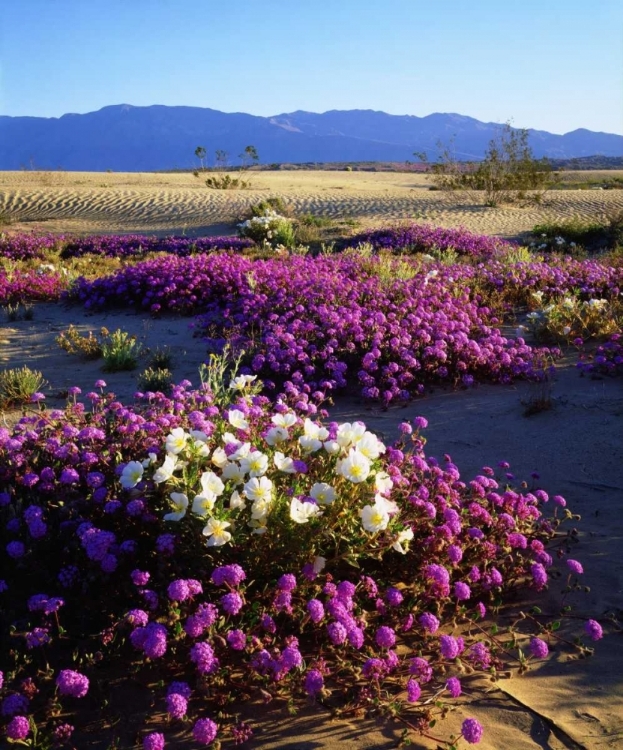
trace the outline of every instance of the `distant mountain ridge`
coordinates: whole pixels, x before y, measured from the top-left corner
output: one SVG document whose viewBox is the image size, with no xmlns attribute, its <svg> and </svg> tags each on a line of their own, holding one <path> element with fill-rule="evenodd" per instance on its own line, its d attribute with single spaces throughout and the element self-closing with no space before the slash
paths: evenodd
<svg viewBox="0 0 623 750">
<path fill-rule="evenodd" d="M 250 144 L 256 147 L 262 163 L 281 163 L 389 161 L 412 161 L 414 152 L 426 152 L 432 161 L 437 157 L 439 140 L 448 145 L 452 142 L 457 157 L 465 160 L 482 158 L 500 124 L 484 123 L 464 115 L 435 113 L 424 117 L 391 115 L 373 110 L 333 110 L 321 114 L 299 111 L 267 117 L 238 113 L 225 113 L 208 108 L 155 105 L 141 108 L 125 104 L 109 106 L 87 114 L 66 114 L 59 118 L 19 117 L 0 116 L 0 170 L 55 169 L 94 171 L 151 171 L 198 166 L 193 153 L 199 144 L 208 150 L 208 164 L 213 165 L 215 150 L 220 149 L 228 152 L 232 166 L 240 163 L 238 156 Z M 530 130 L 530 144 L 536 157 L 568 159 L 599 155 L 606 157 L 623 157 L 623 136 L 578 129 L 563 135 L 552 134 L 545 131 Z"/>
</svg>

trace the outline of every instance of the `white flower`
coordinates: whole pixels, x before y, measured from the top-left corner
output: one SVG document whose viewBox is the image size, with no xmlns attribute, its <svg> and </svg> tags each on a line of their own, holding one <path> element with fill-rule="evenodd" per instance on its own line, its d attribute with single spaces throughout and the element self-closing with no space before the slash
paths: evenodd
<svg viewBox="0 0 623 750">
<path fill-rule="evenodd" d="M 223 469 L 228 463 L 228 458 L 226 453 L 224 449 L 219 447 L 215 449 L 212 455 L 211 462 L 218 468 Z"/>
<path fill-rule="evenodd" d="M 132 461 L 125 465 L 120 478 L 121 486 L 125 489 L 130 489 L 136 486 L 141 481 L 144 470 L 143 463 L 136 461 Z"/>
<path fill-rule="evenodd" d="M 592 299 L 588 301 L 588 305 L 591 307 L 601 311 L 607 306 L 608 302 L 606 299 Z"/>
<path fill-rule="evenodd" d="M 229 462 L 224 468 L 222 474 L 223 479 L 232 481 L 236 484 L 244 483 L 246 478 L 246 474 L 238 463 L 234 462 Z"/>
<path fill-rule="evenodd" d="M 371 469 L 369 460 L 355 449 L 351 449 L 349 455 L 337 463 L 336 471 L 350 481 L 354 483 L 360 483 L 366 480 L 369 475 Z"/>
<path fill-rule="evenodd" d="M 382 495 L 377 493 L 375 496 L 375 503 L 379 506 L 383 506 L 389 515 L 394 515 L 399 512 L 399 508 L 396 502 Z"/>
<path fill-rule="evenodd" d="M 264 475 L 268 468 L 268 456 L 259 451 L 251 451 L 241 462 L 241 467 L 244 472 L 249 474 L 252 477 L 256 477 Z"/>
<path fill-rule="evenodd" d="M 169 513 L 164 516 L 164 521 L 180 521 L 186 514 L 189 502 L 188 497 L 182 493 L 172 492 L 170 496 L 174 511 Z"/>
<path fill-rule="evenodd" d="M 233 427 L 237 429 L 246 430 L 249 428 L 249 424 L 245 417 L 244 413 L 242 411 L 235 409 L 230 409 L 228 415 L 228 421 Z"/>
<path fill-rule="evenodd" d="M 544 294 L 543 291 L 535 291 L 537 292 L 532 292 L 532 296 L 539 302 L 541 302 Z"/>
<path fill-rule="evenodd" d="M 167 455 L 162 466 L 155 471 L 153 477 L 153 481 L 157 484 L 164 482 L 171 478 L 178 464 L 176 456 L 172 455 Z"/>
<path fill-rule="evenodd" d="M 211 493 L 219 497 L 224 492 L 224 485 L 220 478 L 213 472 L 209 471 L 202 474 L 200 480 L 203 492 L 202 494 L 206 494 Z"/>
<path fill-rule="evenodd" d="M 359 512 L 362 522 L 363 527 L 367 532 L 375 533 L 386 529 L 389 522 L 389 516 L 386 508 L 384 504 L 380 505 L 376 501 L 374 505 L 367 505 Z"/>
<path fill-rule="evenodd" d="M 323 446 L 327 453 L 331 455 L 337 454 L 340 450 L 340 446 L 338 442 L 334 440 L 324 442 Z"/>
<path fill-rule="evenodd" d="M 268 501 L 272 500 L 273 483 L 270 479 L 263 477 L 258 478 L 254 477 L 249 480 L 244 486 L 244 492 L 247 498 L 252 501 L 266 500 Z"/>
<path fill-rule="evenodd" d="M 288 412 L 284 414 L 275 414 L 271 420 L 273 424 L 278 427 L 286 428 L 286 429 L 296 424 L 297 418 L 295 414 L 291 412 Z"/>
<path fill-rule="evenodd" d="M 302 502 L 296 498 L 292 498 L 290 506 L 290 518 L 297 523 L 302 524 L 307 523 L 309 519 L 314 517 L 320 513 L 320 508 L 313 503 L 306 503 Z"/>
<path fill-rule="evenodd" d="M 233 433 L 229 432 L 225 432 L 222 437 L 223 442 L 226 444 L 234 444 L 239 447 L 242 443 L 236 437 Z"/>
<path fill-rule="evenodd" d="M 567 335 L 571 332 L 571 328 L 569 326 L 565 326 L 562 331 L 563 333 L 563 335 Z"/>
<path fill-rule="evenodd" d="M 315 483 L 312 487 L 309 493 L 311 497 L 315 499 L 319 504 L 328 505 L 332 504 L 336 498 L 336 492 L 328 483 Z"/>
<path fill-rule="evenodd" d="M 286 457 L 281 451 L 276 451 L 274 457 L 274 463 L 277 469 L 282 472 L 292 474 L 296 472 L 293 459 Z"/>
<path fill-rule="evenodd" d="M 207 516 L 213 510 L 217 496 L 211 493 L 209 494 L 203 494 L 195 496 L 192 506 L 192 512 L 200 516 Z"/>
<path fill-rule="evenodd" d="M 393 481 L 387 473 L 388 472 L 380 471 L 375 474 L 375 488 L 377 492 L 383 495 L 388 494 L 393 487 Z"/>
<path fill-rule="evenodd" d="M 221 546 L 230 541 L 232 534 L 225 530 L 231 525 L 229 522 L 219 520 L 215 518 L 210 518 L 207 523 L 202 532 L 204 536 L 208 537 L 206 544 L 208 547 Z"/>
<path fill-rule="evenodd" d="M 323 570 L 326 565 L 326 558 L 321 556 L 317 556 L 314 560 L 313 565 L 313 569 L 316 574 L 318 574 Z"/>
<path fill-rule="evenodd" d="M 409 527 L 398 533 L 396 541 L 392 545 L 393 549 L 402 554 L 406 554 L 406 550 L 403 546 L 403 543 L 407 543 L 407 548 L 409 542 L 414 538 L 414 531 Z"/>
<path fill-rule="evenodd" d="M 142 463 L 143 468 L 147 468 L 152 465 L 157 461 L 157 457 L 156 453 L 150 452 L 147 459 L 143 460 Z"/>
<path fill-rule="evenodd" d="M 230 381 L 229 388 L 236 391 L 241 391 L 245 390 L 248 386 L 256 380 L 257 376 L 253 375 L 241 375 L 236 377 Z"/>
<path fill-rule="evenodd" d="M 325 428 L 315 423 L 307 417 L 304 422 L 304 434 L 311 438 L 317 439 L 321 441 L 327 440 L 329 435 L 329 431 Z"/>
<path fill-rule="evenodd" d="M 229 456 L 229 461 L 238 461 L 245 458 L 249 453 L 251 449 L 250 443 L 243 443 L 239 445 L 236 451 Z"/>
<path fill-rule="evenodd" d="M 356 444 L 357 450 L 370 460 L 375 460 L 386 450 L 384 445 L 373 433 L 366 431 L 360 440 Z"/>
<path fill-rule="evenodd" d="M 336 437 L 337 442 L 342 448 L 346 448 L 358 442 L 362 438 L 366 431 L 365 424 L 361 422 L 356 422 L 352 423 L 343 423 L 339 425 Z"/>
<path fill-rule="evenodd" d="M 271 498 L 264 498 L 253 501 L 251 508 L 251 515 L 252 519 L 259 521 L 263 521 L 267 516 L 270 510 L 271 504 Z"/>
<path fill-rule="evenodd" d="M 265 440 L 268 445 L 273 446 L 284 441 L 288 439 L 289 435 L 287 429 L 283 427 L 273 427 L 266 432 Z"/>
<path fill-rule="evenodd" d="M 240 495 L 238 491 L 234 491 L 231 496 L 229 505 L 231 510 L 236 510 L 245 508 L 246 504 L 244 500 Z"/>
<path fill-rule="evenodd" d="M 322 447 L 322 443 L 319 439 L 306 435 L 302 435 L 298 440 L 302 450 L 306 453 L 312 453 L 318 451 Z"/>
<path fill-rule="evenodd" d="M 176 455 L 183 451 L 187 444 L 189 436 L 184 430 L 185 429 L 181 428 L 174 428 L 167 437 L 165 443 L 166 452 Z"/>
</svg>

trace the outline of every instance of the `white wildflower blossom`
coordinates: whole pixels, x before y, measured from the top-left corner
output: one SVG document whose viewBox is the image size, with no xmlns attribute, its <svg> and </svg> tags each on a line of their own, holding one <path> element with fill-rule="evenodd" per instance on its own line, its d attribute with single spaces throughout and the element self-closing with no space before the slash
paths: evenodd
<svg viewBox="0 0 623 750">
<path fill-rule="evenodd" d="M 281 427 L 286 429 L 295 425 L 297 421 L 297 418 L 295 414 L 291 412 L 288 412 L 284 414 L 276 414 L 272 417 L 271 422 L 277 427 Z"/>
<path fill-rule="evenodd" d="M 248 455 L 241 460 L 241 467 L 244 473 L 248 473 L 250 477 L 258 477 L 264 475 L 268 469 L 268 456 L 259 451 L 251 451 Z"/>
<path fill-rule="evenodd" d="M 209 471 L 202 473 L 200 480 L 202 490 L 202 494 L 212 493 L 217 496 L 220 496 L 224 490 L 224 485 L 221 479 L 213 471 Z"/>
<path fill-rule="evenodd" d="M 241 375 L 234 378 L 230 381 L 229 388 L 235 391 L 243 391 L 249 387 L 258 377 L 254 375 Z"/>
<path fill-rule="evenodd" d="M 272 500 L 273 484 L 271 480 L 265 477 L 253 477 L 244 485 L 243 489 L 246 496 L 252 502 L 260 500 Z"/>
<path fill-rule="evenodd" d="M 387 528 L 389 521 L 389 515 L 384 504 L 375 503 L 374 505 L 367 505 L 362 508 L 359 513 L 362 521 L 363 528 L 370 533 L 376 533 Z"/>
<path fill-rule="evenodd" d="M 218 468 L 223 469 L 228 463 L 228 458 L 226 453 L 224 449 L 219 447 L 215 449 L 212 455 L 211 462 Z"/>
<path fill-rule="evenodd" d="M 174 472 L 178 466 L 178 461 L 176 455 L 167 455 L 161 467 L 160 467 L 154 472 L 153 480 L 157 485 L 168 480 L 172 477 Z"/>
<path fill-rule="evenodd" d="M 270 446 L 273 446 L 285 441 L 289 438 L 289 434 L 286 428 L 275 426 L 277 427 L 270 428 L 266 434 L 265 439 L 266 443 Z"/>
<path fill-rule="evenodd" d="M 207 523 L 202 532 L 204 536 L 208 537 L 206 544 L 208 547 L 221 546 L 225 544 L 231 540 L 231 533 L 225 530 L 232 525 L 228 522 L 219 520 L 215 518 L 210 518 Z"/>
<path fill-rule="evenodd" d="M 339 461 L 336 466 L 337 473 L 354 483 L 360 483 L 366 480 L 370 473 L 371 467 L 370 462 L 363 454 L 352 448 L 347 457 Z"/>
<path fill-rule="evenodd" d="M 413 530 L 409 527 L 400 532 L 392 545 L 393 549 L 402 554 L 406 554 L 408 547 L 408 543 L 414 538 L 414 534 Z M 407 550 L 404 545 L 406 544 Z"/>
<path fill-rule="evenodd" d="M 320 508 L 313 503 L 302 502 L 296 498 L 292 498 L 290 505 L 290 517 L 295 523 L 302 524 L 307 523 L 310 519 L 320 514 Z"/>
<path fill-rule="evenodd" d="M 120 477 L 121 486 L 125 489 L 130 489 L 136 486 L 142 479 L 144 471 L 144 468 L 142 463 L 138 461 L 130 461 L 124 468 Z"/>
<path fill-rule="evenodd" d="M 228 413 L 228 421 L 234 428 L 242 430 L 249 430 L 249 424 L 245 417 L 244 413 L 242 411 L 235 409 L 230 409 Z"/>
<path fill-rule="evenodd" d="M 197 515 L 203 517 L 208 516 L 213 510 L 216 500 L 216 495 L 207 493 L 195 496 L 192 505 L 192 512 Z"/>
<path fill-rule="evenodd" d="M 183 493 L 172 492 L 170 496 L 171 503 L 173 507 L 173 511 L 164 516 L 164 521 L 179 521 L 185 516 L 189 503 L 188 497 Z"/>
<path fill-rule="evenodd" d="M 273 460 L 275 465 L 278 470 L 284 473 L 292 474 L 296 472 L 293 459 L 285 456 L 281 451 L 276 451 Z"/>
<path fill-rule="evenodd" d="M 336 493 L 333 487 L 326 483 L 315 483 L 310 490 L 309 495 L 322 505 L 330 505 L 336 500 Z"/>
<path fill-rule="evenodd" d="M 165 440 L 165 448 L 168 453 L 176 455 L 182 452 L 185 448 L 190 437 L 188 433 L 186 433 L 184 429 L 180 427 L 181 428 L 174 428 Z"/>
</svg>

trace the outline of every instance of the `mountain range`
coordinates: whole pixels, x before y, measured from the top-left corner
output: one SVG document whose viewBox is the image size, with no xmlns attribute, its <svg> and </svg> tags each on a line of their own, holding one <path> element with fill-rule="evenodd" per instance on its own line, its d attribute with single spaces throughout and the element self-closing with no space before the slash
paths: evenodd
<svg viewBox="0 0 623 750">
<path fill-rule="evenodd" d="M 146 171 L 193 168 L 199 165 L 194 153 L 198 145 L 207 149 L 207 165 L 214 165 L 216 149 L 227 152 L 229 165 L 241 164 L 239 156 L 249 144 L 256 148 L 262 164 L 283 163 L 389 161 L 400 162 L 414 160 L 414 152 L 425 152 L 432 161 L 437 158 L 440 142 L 452 147 L 457 159 L 480 160 L 501 125 L 457 114 L 433 114 L 423 117 L 404 115 L 399 116 L 371 110 L 328 111 L 320 114 L 303 111 L 264 117 L 240 113 L 225 113 L 207 108 L 158 105 L 139 107 L 124 104 L 111 106 L 87 114 L 66 114 L 58 118 L 0 116 L 0 170 L 55 169 L 93 171 Z M 565 159 L 596 155 L 623 156 L 623 136 L 580 129 L 561 135 L 530 129 L 529 140 L 534 156 Z"/>
</svg>

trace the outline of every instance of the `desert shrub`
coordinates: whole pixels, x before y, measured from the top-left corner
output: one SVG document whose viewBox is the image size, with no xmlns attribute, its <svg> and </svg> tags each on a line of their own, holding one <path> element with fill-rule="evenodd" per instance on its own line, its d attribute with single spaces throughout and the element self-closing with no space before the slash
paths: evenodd
<svg viewBox="0 0 623 750">
<path fill-rule="evenodd" d="M 528 198 L 534 201 L 540 202 L 546 190 L 552 186 L 555 180 L 550 163 L 546 158 L 536 160 L 529 145 L 529 132 L 525 129 L 515 129 L 507 122 L 490 142 L 483 159 L 477 162 L 463 163 L 457 161 L 449 148 L 442 148 L 438 162 L 430 166 L 435 186 L 444 190 L 478 192 L 482 193 L 485 205 L 492 207 Z"/>
<path fill-rule="evenodd" d="M 239 178 L 234 178 L 227 174 L 221 175 L 217 174 L 207 178 L 204 183 L 211 189 L 225 190 L 244 189 L 248 189 L 251 185 L 250 181 Z"/>
<path fill-rule="evenodd" d="M 289 209 L 285 201 L 279 196 L 272 196 L 250 206 L 248 218 L 263 216 L 265 216 L 273 212 L 288 217 Z"/>
<path fill-rule="evenodd" d="M 81 356 L 87 359 L 99 359 L 102 355 L 102 339 L 108 335 L 108 330 L 101 327 L 99 337 L 95 335 L 90 331 L 85 335 L 81 335 L 76 326 L 70 325 L 66 331 L 62 331 L 56 338 L 56 342 L 63 350 L 72 355 L 76 355 Z"/>
<path fill-rule="evenodd" d="M 583 340 L 615 334 L 623 328 L 623 304 L 617 299 L 593 298 L 586 300 L 576 294 L 568 293 L 561 297 L 546 299 L 543 292 L 533 292 L 532 296 L 541 308 L 527 314 L 527 323 L 532 333 L 538 341 L 572 341 L 579 338 Z"/>
<path fill-rule="evenodd" d="M 172 373 L 169 369 L 162 367 L 148 367 L 139 375 L 137 383 L 140 391 L 169 394 L 173 385 L 173 377 Z"/>
<path fill-rule="evenodd" d="M 110 372 L 124 371 L 135 369 L 143 348 L 141 343 L 137 341 L 136 337 L 120 329 L 117 329 L 102 338 L 101 348 L 104 361 L 103 370 Z"/>
<path fill-rule="evenodd" d="M 623 210 L 612 213 L 608 216 L 607 225 L 607 229 L 609 248 L 614 250 L 623 246 Z"/>
<path fill-rule="evenodd" d="M 292 247 L 296 242 L 295 232 L 293 224 L 291 220 L 271 210 L 260 216 L 255 216 L 248 220 L 239 224 L 238 229 L 240 236 L 251 239 L 257 243 L 262 244 L 266 243 L 272 246 L 282 245 L 286 247 Z"/>
<path fill-rule="evenodd" d="M 0 373 L 0 404 L 3 406 L 22 404 L 30 402 L 33 396 L 39 392 L 45 386 L 46 382 L 41 372 L 33 370 L 26 366 L 19 368 L 3 369 Z"/>
<path fill-rule="evenodd" d="M 607 226 L 600 222 L 577 219 L 560 222 L 552 222 L 536 225 L 532 230 L 533 239 L 530 246 L 541 252 L 559 252 L 572 253 L 582 247 L 591 253 L 607 247 L 609 243 Z"/>
<path fill-rule="evenodd" d="M 167 369 L 171 368 L 173 360 L 173 354 L 169 346 L 158 346 L 150 355 L 149 363 L 150 367 L 157 369 Z"/>
</svg>

